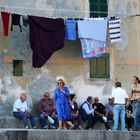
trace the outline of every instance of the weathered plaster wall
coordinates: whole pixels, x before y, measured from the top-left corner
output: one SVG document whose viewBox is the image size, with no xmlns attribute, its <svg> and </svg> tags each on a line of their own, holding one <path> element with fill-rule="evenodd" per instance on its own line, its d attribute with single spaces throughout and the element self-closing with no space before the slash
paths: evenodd
<svg viewBox="0 0 140 140">
<path fill-rule="evenodd" d="M 72 91 L 74 90 L 73 85 L 72 87 L 71 82 L 75 78 L 84 73 L 84 61 L 82 60 L 79 42 L 73 43 L 67 43 L 64 48 L 55 54 L 44 67 L 40 69 L 36 69 L 32 68 L 32 54 L 29 43 L 29 35 L 28 28 L 23 28 L 23 33 L 19 32 L 19 28 L 14 28 L 14 32 L 9 32 L 9 37 L 4 37 L 2 34 L 3 31 L 2 24 L 0 24 L 0 82 L 0 115 L 12 115 L 12 106 L 15 99 L 19 96 L 22 91 L 26 91 L 28 93 L 29 103 L 29 107 L 32 108 L 33 104 L 39 101 L 45 91 L 50 91 L 52 98 L 55 87 L 56 81 L 56 76 L 63 75 L 67 80 L 68 86 L 70 86 Z M 46 16 L 55 16 L 59 17 L 59 15 L 66 16 L 74 17 L 83 15 L 75 12 L 71 14 L 63 11 L 59 12 L 55 10 L 58 9 L 80 10 L 88 8 L 88 4 L 85 4 L 86 1 L 81 2 L 80 0 L 74 1 L 65 0 L 55 1 L 46 0 L 40 1 L 36 0 L 27 2 L 26 0 L 21 2 L 23 3 L 19 13 L 24 13 L 23 7 L 33 8 L 38 9 L 43 9 L 48 8 L 49 5 L 53 12 Z M 22 77 L 14 77 L 12 71 L 13 71 L 12 67 L 12 63 L 13 59 L 19 59 L 24 60 L 23 69 L 24 69 L 24 73 Z M 19 6 L 20 2 L 14 3 L 16 2 L 11 0 L 9 6 Z M 39 11 L 40 13 L 35 15 L 39 15 L 43 15 L 47 13 L 44 9 L 44 11 Z M 9 1 L 4 1 L 0 0 L 0 4 L 9 2 Z M 31 14 L 29 10 L 27 14 Z M 77 79 L 81 81 L 81 78 Z M 15 9 L 11 9 L 11 11 L 13 10 Z"/>
<path fill-rule="evenodd" d="M 81 52 L 81 48 L 79 40 L 75 42 L 66 42 L 64 48 L 54 54 L 44 67 L 40 69 L 35 69 L 31 67 L 32 63 L 31 56 L 32 54 L 28 40 L 28 28 L 23 27 L 23 32 L 21 33 L 18 28 L 14 28 L 14 32 L 10 32 L 9 37 L 5 38 L 2 34 L 2 27 L 0 24 L 0 89 L 0 115 L 12 115 L 12 105 L 14 101 L 20 94 L 24 90 L 28 93 L 29 101 L 29 107 L 32 108 L 33 103 L 38 102 L 42 96 L 44 92 L 49 91 L 53 98 L 53 94 L 56 84 L 56 77 L 60 75 L 64 76 L 70 89 L 71 93 L 76 93 L 78 102 L 81 103 L 90 95 L 93 96 L 99 96 L 100 100 L 105 103 L 107 101 L 107 97 L 110 96 L 111 90 L 116 78 L 122 82 L 125 89 L 129 92 L 130 88 L 131 79 L 133 75 L 140 75 L 140 64 L 139 60 L 140 54 L 139 55 L 140 33 L 140 17 L 131 17 L 127 18 L 126 14 L 130 13 L 134 14 L 140 12 L 139 1 L 135 0 L 134 1 L 128 0 L 123 1 L 121 0 L 113 1 L 115 0 L 109 0 L 109 16 L 114 14 L 122 19 L 122 42 L 115 44 L 110 44 L 109 38 L 107 44 L 108 48 L 111 47 L 110 51 L 111 61 L 111 79 L 107 81 L 103 80 L 93 81 L 89 80 L 89 64 L 88 60 L 83 60 Z M 13 77 L 12 70 L 12 59 L 24 59 L 24 73 L 22 77 Z M 79 2 L 79 8 L 82 4 L 85 5 L 80 1 L 76 1 Z M 71 1 L 70 3 L 65 3 L 71 6 Z M 62 0 L 59 2 L 62 3 Z"/>
<path fill-rule="evenodd" d="M 139 49 L 140 43 L 140 16 L 131 16 L 140 13 L 140 2 L 136 0 L 130 1 L 132 0 L 126 0 L 122 2 L 122 0 L 118 0 L 116 1 L 110 0 L 110 2 L 112 5 L 110 8 L 110 15 L 113 15 L 117 17 L 120 17 L 122 21 L 121 27 L 122 41 L 110 46 L 114 47 L 114 74 L 113 79 L 117 79 L 123 82 L 124 87 L 126 88 L 129 93 L 130 93 L 130 90 L 131 80 L 134 74 L 135 75 L 140 76 L 140 47 Z"/>
<path fill-rule="evenodd" d="M 51 17 L 68 17 L 72 18 L 77 17 L 88 17 L 89 15 L 88 8 L 89 10 L 88 1 L 88 0 L 53 0 L 19 0 L 15 2 L 15 0 L 0 0 L 0 5 L 1 5 L 6 9 L 12 12 L 15 12 L 27 15 L 28 14 L 32 14 L 40 16 Z M 8 6 L 7 4 L 8 2 Z"/>
</svg>

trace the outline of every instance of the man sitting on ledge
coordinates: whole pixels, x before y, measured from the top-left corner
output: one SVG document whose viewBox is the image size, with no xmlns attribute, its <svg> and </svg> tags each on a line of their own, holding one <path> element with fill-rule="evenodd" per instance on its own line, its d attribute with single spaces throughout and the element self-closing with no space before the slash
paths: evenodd
<svg viewBox="0 0 140 140">
<path fill-rule="evenodd" d="M 96 122 L 97 121 L 94 115 L 94 110 L 92 106 L 93 102 L 93 98 L 90 96 L 89 96 L 86 101 L 82 104 L 79 110 L 79 112 L 83 121 L 88 121 L 87 124 L 86 129 L 92 129 Z"/>
<path fill-rule="evenodd" d="M 50 125 L 51 130 L 52 129 L 55 129 L 57 127 L 58 123 L 58 119 L 56 115 L 56 111 L 54 101 L 50 98 L 50 94 L 48 92 L 44 93 L 44 95 L 43 100 L 42 98 L 39 102 L 39 110 L 40 112 L 39 119 L 41 122 L 43 128 L 46 129 L 48 128 L 46 121 L 46 119 L 50 120 L 49 119 L 48 116 L 52 118 L 54 121 L 55 122 L 50 122 L 49 120 Z"/>
<path fill-rule="evenodd" d="M 107 119 L 107 113 L 105 109 L 105 106 L 101 103 L 99 103 L 99 99 L 100 98 L 96 97 L 94 98 L 94 102 L 92 106 L 94 109 L 95 116 L 98 121 L 104 123 L 104 124 L 106 128 L 106 130 L 111 130 L 110 127 L 110 126 Z"/>
<path fill-rule="evenodd" d="M 28 124 L 28 120 L 26 119 L 30 119 L 32 127 L 35 129 L 37 128 L 36 125 L 34 117 L 31 113 L 29 113 L 27 106 L 27 101 L 26 103 L 27 95 L 24 93 L 22 93 L 19 99 L 16 100 L 13 107 L 13 115 L 15 118 L 20 119 L 23 121 L 24 127 L 24 128 L 28 129 L 29 128 Z"/>
</svg>

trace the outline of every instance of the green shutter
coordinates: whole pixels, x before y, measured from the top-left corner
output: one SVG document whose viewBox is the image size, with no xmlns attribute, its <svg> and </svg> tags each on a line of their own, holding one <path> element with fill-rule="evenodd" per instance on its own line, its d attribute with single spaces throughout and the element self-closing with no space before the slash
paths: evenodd
<svg viewBox="0 0 140 140">
<path fill-rule="evenodd" d="M 107 15 L 108 9 L 108 5 L 107 0 L 90 0 L 90 17 L 107 17 L 108 13 Z"/>
<path fill-rule="evenodd" d="M 90 59 L 90 78 L 109 78 L 110 74 L 108 73 L 110 73 L 109 68 L 110 70 L 109 54 L 105 54 L 104 56 L 94 59 Z"/>
<path fill-rule="evenodd" d="M 16 76 L 22 76 L 23 74 L 23 61 L 21 60 L 13 60 L 13 75 Z"/>
</svg>

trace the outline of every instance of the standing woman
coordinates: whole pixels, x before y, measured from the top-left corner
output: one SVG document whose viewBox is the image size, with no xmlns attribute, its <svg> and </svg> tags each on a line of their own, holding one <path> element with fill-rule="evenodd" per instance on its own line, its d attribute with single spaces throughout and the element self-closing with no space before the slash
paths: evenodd
<svg viewBox="0 0 140 140">
<path fill-rule="evenodd" d="M 71 120 L 71 112 L 69 104 L 69 98 L 70 94 L 69 90 L 65 85 L 64 81 L 61 79 L 59 79 L 57 83 L 58 87 L 55 90 L 54 95 L 54 99 L 56 107 L 56 109 L 58 116 L 59 124 L 59 128 L 57 128 L 61 130 L 62 128 L 65 129 L 66 129 L 67 121 L 69 125 L 72 123 L 68 122 Z"/>
<path fill-rule="evenodd" d="M 140 108 L 140 81 L 138 77 L 137 76 L 133 76 L 132 83 L 132 87 L 131 85 L 132 91 L 132 93 L 130 98 L 132 102 L 132 106 L 134 117 L 134 130 L 138 130 L 139 122 Z"/>
</svg>

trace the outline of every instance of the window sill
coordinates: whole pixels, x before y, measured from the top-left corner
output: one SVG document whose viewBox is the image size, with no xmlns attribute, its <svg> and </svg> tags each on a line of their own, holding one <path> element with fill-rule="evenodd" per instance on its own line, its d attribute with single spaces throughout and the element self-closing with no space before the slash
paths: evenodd
<svg viewBox="0 0 140 140">
<path fill-rule="evenodd" d="M 108 78 L 90 78 L 87 80 L 94 81 L 110 81 L 112 79 Z"/>
<path fill-rule="evenodd" d="M 103 85 L 111 81 L 111 78 L 88 78 L 86 81 L 86 83 L 93 85 L 93 84 L 96 85 Z"/>
</svg>

